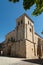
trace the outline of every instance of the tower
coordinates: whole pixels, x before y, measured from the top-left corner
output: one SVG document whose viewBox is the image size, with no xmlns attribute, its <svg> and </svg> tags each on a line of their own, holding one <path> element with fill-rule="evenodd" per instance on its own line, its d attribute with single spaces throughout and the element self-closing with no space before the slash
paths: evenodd
<svg viewBox="0 0 43 65">
<path fill-rule="evenodd" d="M 34 24 L 32 20 L 26 15 L 28 14 L 25 14 L 21 15 L 18 19 L 17 17 L 16 24 L 16 39 L 18 43 L 20 48 L 20 53 L 19 51 L 20 54 L 19 55 L 23 56 L 21 57 L 32 58 L 34 55 L 35 48 L 34 41 Z M 22 50 L 22 54 L 21 52 Z M 19 41 L 21 42 L 18 42 Z M 20 44 L 19 45 L 19 43 L 20 43 Z"/>
<path fill-rule="evenodd" d="M 26 39 L 31 41 L 32 43 L 34 40 L 34 24 L 32 20 L 26 15 L 28 14 L 25 14 L 21 15 L 18 19 L 17 17 L 16 24 L 16 28 L 17 34 L 16 32 L 17 36 L 16 35 L 17 39 L 18 40 L 22 40 Z"/>
</svg>

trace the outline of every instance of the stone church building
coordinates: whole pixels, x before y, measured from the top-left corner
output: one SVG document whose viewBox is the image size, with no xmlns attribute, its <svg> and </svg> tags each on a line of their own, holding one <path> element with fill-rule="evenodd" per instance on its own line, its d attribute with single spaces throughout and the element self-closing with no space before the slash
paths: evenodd
<svg viewBox="0 0 43 65">
<path fill-rule="evenodd" d="M 6 35 L 5 40 L 3 43 L 2 48 L 3 46 L 2 52 L 3 50 L 3 55 L 8 56 L 13 56 L 16 57 L 14 56 L 18 57 L 22 57 L 31 59 L 38 58 L 36 57 L 41 56 L 42 58 L 43 54 L 42 56 L 43 47 L 42 42 L 43 42 L 43 38 L 41 36 L 34 32 L 34 22 L 29 18 L 27 14 L 24 14 L 22 15 L 16 19 L 16 26 L 15 30 L 14 30 L 10 32 Z"/>
</svg>

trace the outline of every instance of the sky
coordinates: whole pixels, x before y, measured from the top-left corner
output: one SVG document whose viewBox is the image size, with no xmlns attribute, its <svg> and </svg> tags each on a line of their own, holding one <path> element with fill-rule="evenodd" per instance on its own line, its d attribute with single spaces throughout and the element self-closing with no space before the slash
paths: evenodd
<svg viewBox="0 0 43 65">
<path fill-rule="evenodd" d="M 37 16 L 32 16 L 32 12 L 34 11 L 35 6 L 31 7 L 32 8 L 26 11 L 24 9 L 22 3 L 23 5 L 22 1 L 23 3 L 23 0 L 20 0 L 20 2 L 16 3 L 9 2 L 8 0 L 2 0 L 4 1 L 0 0 L 0 43 L 4 41 L 5 40 L 5 36 L 11 31 L 15 29 L 16 25 L 16 19 L 24 13 L 26 13 L 34 22 L 34 28 L 35 32 L 39 34 L 39 35 L 43 37 L 43 34 L 42 36 L 41 32 L 43 29 L 43 13 L 40 15 L 36 17 Z"/>
</svg>

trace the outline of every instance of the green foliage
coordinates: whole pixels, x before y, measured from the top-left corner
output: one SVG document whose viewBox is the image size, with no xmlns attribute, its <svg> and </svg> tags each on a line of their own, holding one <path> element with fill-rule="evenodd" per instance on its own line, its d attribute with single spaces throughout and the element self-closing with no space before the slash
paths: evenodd
<svg viewBox="0 0 43 65">
<path fill-rule="evenodd" d="M 23 2 L 23 6 L 25 10 L 30 9 L 30 7 L 34 4 L 34 0 L 24 0 Z"/>
<path fill-rule="evenodd" d="M 35 3 L 36 5 L 36 6 L 32 14 L 32 15 L 36 15 L 36 16 L 40 15 L 43 11 L 43 0 L 23 0 L 23 7 L 25 10 L 30 9 Z M 13 2 L 16 3 L 14 2 L 19 2 L 19 0 L 8 0 Z"/>
<path fill-rule="evenodd" d="M 14 3 L 20 1 L 18 0 L 9 0 L 11 3 L 11 1 L 14 2 Z"/>
<path fill-rule="evenodd" d="M 36 0 L 35 4 L 36 2 L 36 8 L 34 10 L 33 15 L 37 15 L 37 16 L 41 14 L 43 11 L 43 1 L 41 0 Z"/>
</svg>

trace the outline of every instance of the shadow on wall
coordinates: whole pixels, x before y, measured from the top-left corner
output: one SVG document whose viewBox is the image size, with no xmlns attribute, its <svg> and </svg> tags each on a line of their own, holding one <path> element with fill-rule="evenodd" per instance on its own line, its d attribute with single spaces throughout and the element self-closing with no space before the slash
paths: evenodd
<svg viewBox="0 0 43 65">
<path fill-rule="evenodd" d="M 43 65 L 43 59 L 26 59 L 28 60 L 24 60 L 22 61 L 29 62 L 37 64 Z"/>
</svg>

